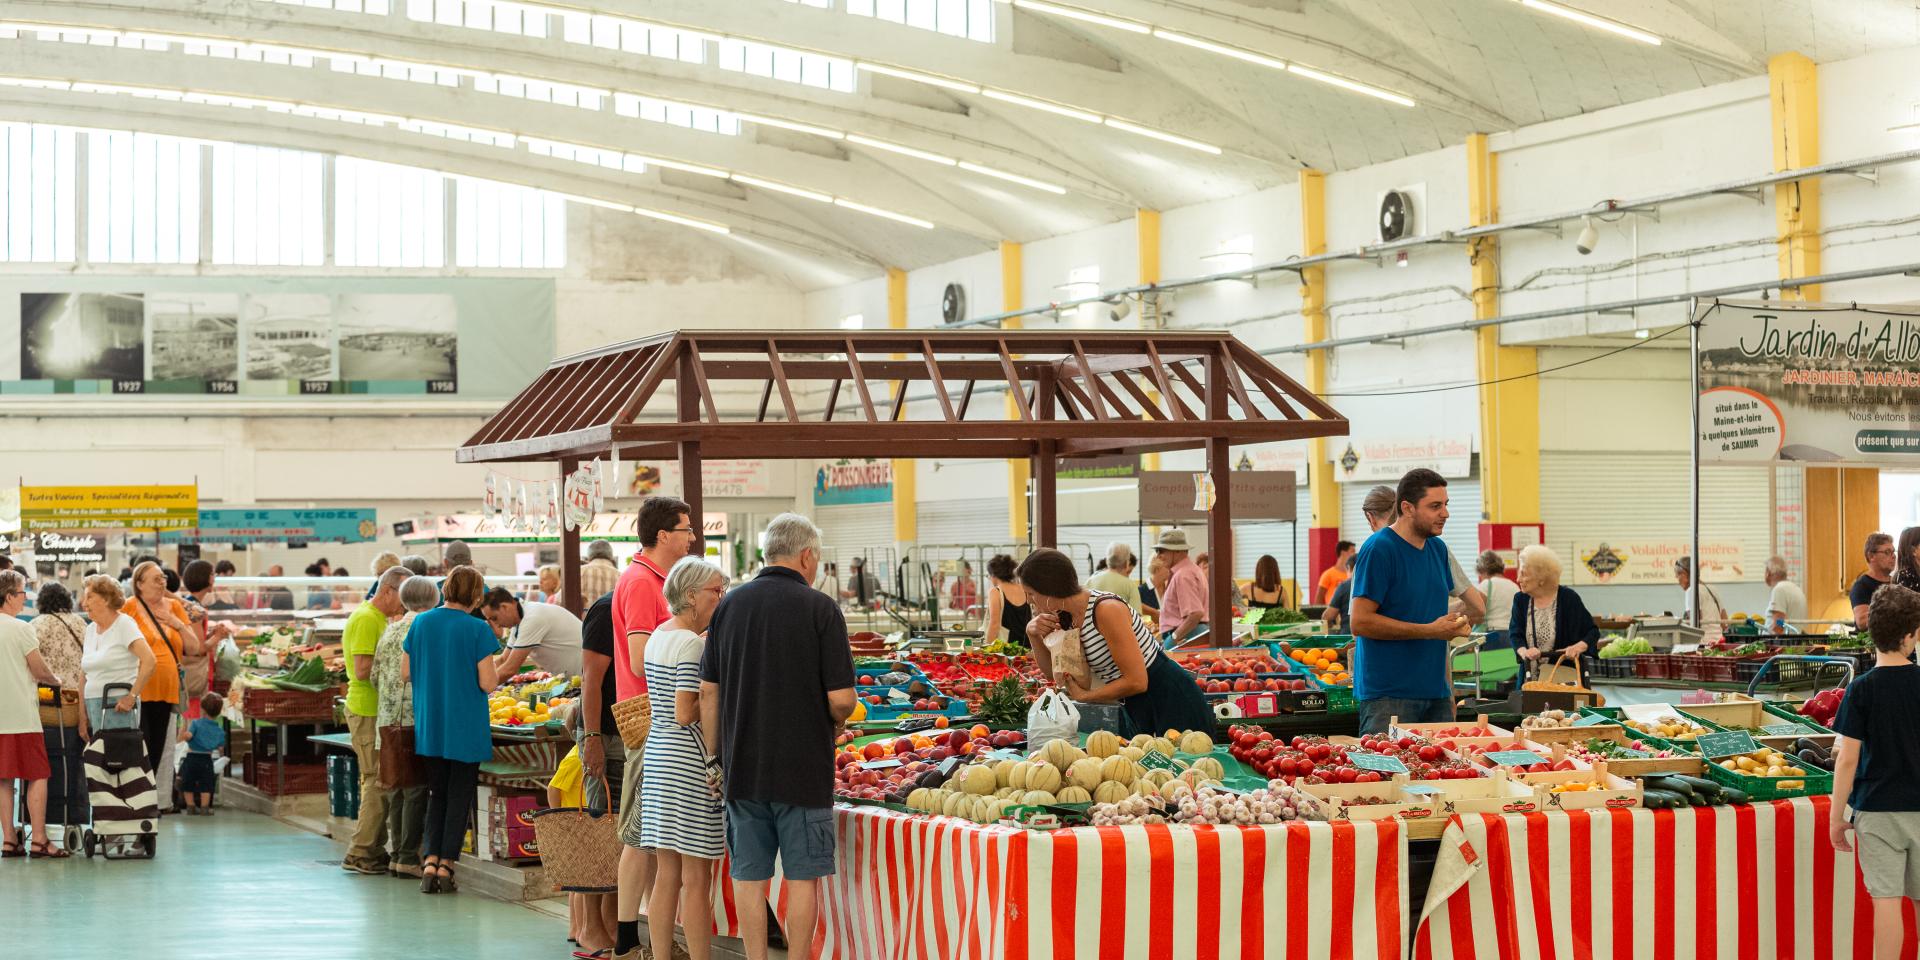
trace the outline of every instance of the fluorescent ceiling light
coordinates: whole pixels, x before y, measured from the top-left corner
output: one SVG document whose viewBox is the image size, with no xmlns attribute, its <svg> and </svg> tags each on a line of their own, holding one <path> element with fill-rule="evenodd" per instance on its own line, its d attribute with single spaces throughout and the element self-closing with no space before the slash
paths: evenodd
<svg viewBox="0 0 1920 960">
<path fill-rule="evenodd" d="M 801 197 L 823 203 L 832 203 L 834 198 L 830 195 L 773 181 L 764 180 L 735 173 L 729 178 L 735 182 L 754 187 Z"/>
<path fill-rule="evenodd" d="M 1310 68 L 1297 63 L 1293 63 L 1288 65 L 1288 71 L 1294 74 L 1406 107 L 1416 107 L 1415 101 L 1405 96 L 1345 78 Z"/>
<path fill-rule="evenodd" d="M 1223 152 L 1220 147 L 1173 134 L 1138 125 L 1112 117 L 1106 117 L 1105 124 L 1114 128 L 1219 156 Z"/>
<path fill-rule="evenodd" d="M 654 219 L 694 228 L 721 235 L 728 235 L 732 232 L 728 227 L 722 224 L 686 217 L 666 212 L 635 207 L 629 208 L 629 212 Z"/>
<path fill-rule="evenodd" d="M 856 63 L 857 69 L 966 93 L 979 93 L 981 89 L 978 85 L 938 76 L 860 61 Z"/>
<path fill-rule="evenodd" d="M 847 141 L 865 146 L 888 151 L 949 166 L 957 166 L 957 161 L 953 158 L 907 146 L 874 139 L 858 135 L 850 134 L 845 137 Z"/>
<path fill-rule="evenodd" d="M 1068 191 L 1064 187 L 1043 181 L 965 161 L 961 161 L 958 165 L 960 169 L 1008 181 L 1063 196 Z"/>
<path fill-rule="evenodd" d="M 730 176 L 729 171 L 676 161 L 657 158 L 652 156 L 635 154 L 627 154 L 639 159 L 644 163 L 689 173 L 721 179 L 726 179 Z"/>
<path fill-rule="evenodd" d="M 934 224 L 925 220 L 861 204 L 842 198 L 835 198 L 834 203 L 838 206 L 926 229 L 932 229 Z"/>
<path fill-rule="evenodd" d="M 839 131 L 807 124 L 744 113 L 737 113 L 733 115 L 741 121 L 774 127 L 836 140 L 844 139 L 846 135 Z"/>
<path fill-rule="evenodd" d="M 1601 17 L 1545 0 L 1521 0 L 1522 6 L 1643 43 L 1657 46 L 1663 44 L 1660 37 L 1616 21 Z"/>
<path fill-rule="evenodd" d="M 1148 25 L 1137 22 L 1108 16 L 1090 11 L 1047 3 L 1036 0 L 1013 0 L 1013 5 L 1019 8 L 1087 22 L 1140 34 L 1147 34 L 1152 30 Z"/>
<path fill-rule="evenodd" d="M 1101 122 L 1101 115 L 1048 101 L 1040 100 L 998 90 L 987 88 L 980 91 L 986 97 L 1017 105 L 1040 110 L 1096 124 Z"/>
<path fill-rule="evenodd" d="M 1154 28 L 1153 36 L 1202 50 L 1279 70 L 1286 70 L 1288 65 L 1284 61 L 1242 49 L 1162 29 Z"/>
</svg>

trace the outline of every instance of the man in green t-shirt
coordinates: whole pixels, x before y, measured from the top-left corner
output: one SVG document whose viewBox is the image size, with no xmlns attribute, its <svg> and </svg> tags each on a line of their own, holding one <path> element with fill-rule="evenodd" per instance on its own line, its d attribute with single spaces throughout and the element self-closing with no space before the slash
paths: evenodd
<svg viewBox="0 0 1920 960">
<path fill-rule="evenodd" d="M 349 616 L 343 634 L 343 651 L 349 677 L 346 711 L 352 745 L 359 764 L 360 800 L 357 825 L 342 869 L 365 875 L 383 875 L 388 872 L 386 792 L 378 785 L 379 763 L 376 749 L 378 693 L 372 678 L 374 654 L 390 617 L 398 616 L 404 609 L 399 597 L 399 587 L 413 573 L 405 567 L 395 566 L 382 573 L 372 597 Z"/>
</svg>

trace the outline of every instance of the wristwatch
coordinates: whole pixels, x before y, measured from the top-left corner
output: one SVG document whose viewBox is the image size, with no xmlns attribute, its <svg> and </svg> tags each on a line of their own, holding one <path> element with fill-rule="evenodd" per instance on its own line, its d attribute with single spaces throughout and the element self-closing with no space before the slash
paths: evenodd
<svg viewBox="0 0 1920 960">
<path fill-rule="evenodd" d="M 598 738 L 602 736 L 601 732 L 597 731 L 582 731 L 582 739 L 591 738 Z"/>
</svg>

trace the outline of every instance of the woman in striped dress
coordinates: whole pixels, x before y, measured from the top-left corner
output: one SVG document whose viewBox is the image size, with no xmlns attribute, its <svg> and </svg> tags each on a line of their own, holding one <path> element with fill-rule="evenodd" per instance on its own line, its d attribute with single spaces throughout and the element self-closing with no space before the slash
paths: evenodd
<svg viewBox="0 0 1920 960">
<path fill-rule="evenodd" d="M 643 663 L 653 720 L 644 749 L 639 847 L 653 851 L 656 874 L 647 916 L 666 919 L 678 915 L 686 932 L 688 951 L 695 960 L 708 960 L 712 930 L 710 886 L 712 866 L 726 851 L 719 786 L 718 731 L 705 730 L 700 722 L 699 666 L 705 643 L 705 632 L 727 583 L 720 568 L 699 557 L 686 557 L 676 564 L 665 579 L 664 593 L 673 617 L 658 627 L 647 640 Z M 674 940 L 672 922 L 649 923 L 653 957 L 671 957 Z"/>
<path fill-rule="evenodd" d="M 1192 675 L 1166 655 L 1143 620 L 1122 597 L 1082 587 L 1072 560 L 1056 549 L 1036 549 L 1020 565 L 1016 575 L 1032 597 L 1034 617 L 1026 631 L 1040 669 L 1076 702 L 1118 702 L 1123 705 L 1122 735 L 1193 730 L 1212 732 L 1215 719 Z M 1064 625 L 1076 630 L 1091 674 L 1091 686 L 1083 686 L 1076 677 L 1056 673 L 1043 639 Z"/>
</svg>

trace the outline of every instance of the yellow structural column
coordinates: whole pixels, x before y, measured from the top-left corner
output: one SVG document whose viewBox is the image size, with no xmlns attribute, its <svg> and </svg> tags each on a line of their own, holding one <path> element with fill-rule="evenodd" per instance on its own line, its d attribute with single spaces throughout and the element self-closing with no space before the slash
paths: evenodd
<svg viewBox="0 0 1920 960">
<path fill-rule="evenodd" d="M 1309 439 L 1307 465 L 1311 504 L 1311 515 L 1308 536 L 1309 563 L 1305 585 L 1317 584 L 1321 573 L 1335 562 L 1341 517 L 1341 501 L 1327 437 Z M 1326 227 L 1325 173 L 1317 170 L 1301 170 L 1298 184 L 1303 258 L 1326 253 Z M 1327 291 L 1325 266 L 1315 265 L 1300 270 L 1300 292 L 1304 342 L 1318 342 L 1330 339 L 1330 327 L 1326 311 Z M 1325 394 L 1330 388 L 1330 353 L 1325 350 L 1312 350 L 1305 355 L 1305 387 L 1314 394 Z M 1306 599 L 1323 602 L 1326 598 L 1309 595 Z"/>
<path fill-rule="evenodd" d="M 1029 542 L 1029 511 L 1028 488 L 1031 477 L 1031 462 L 1024 458 L 1008 459 L 1009 532 L 1010 542 L 1017 544 Z M 999 246 L 1001 261 L 1002 311 L 1009 312 L 1021 309 L 1023 302 L 1023 252 L 1021 244 L 1003 240 Z M 1006 416 L 1009 421 L 1020 420 L 1015 394 L 1010 389 L 1005 400 Z M 1016 318 L 1003 322 L 1003 329 L 1019 329 L 1022 321 Z"/>
<path fill-rule="evenodd" d="M 1477 373 L 1480 379 L 1480 462 L 1483 514 L 1479 537 L 1483 548 L 1510 550 L 1512 525 L 1541 522 L 1538 369 L 1536 349 L 1502 346 L 1497 325 L 1476 330 Z M 1474 227 L 1498 222 L 1497 166 L 1484 133 L 1467 137 L 1469 220 Z M 1468 245 L 1475 319 L 1499 317 L 1499 240 L 1491 235 L 1473 239 Z"/>
<path fill-rule="evenodd" d="M 911 543 L 917 540 L 917 477 L 915 460 L 896 458 L 891 461 L 894 539 L 897 544 Z M 903 269 L 891 268 L 887 270 L 887 296 L 888 326 L 892 329 L 907 328 L 907 274 Z"/>
<path fill-rule="evenodd" d="M 1812 616 L 1845 619 L 1849 606 L 1845 594 L 1850 581 L 1863 563 L 1862 549 L 1866 536 L 1879 528 L 1879 479 L 1877 468 L 1809 468 L 1805 468 L 1806 586 Z M 1790 52 L 1773 56 L 1768 63 L 1770 90 L 1773 170 L 1780 171 L 1821 163 L 1818 135 L 1819 106 L 1816 64 L 1803 54 Z M 1809 179 L 1775 186 L 1775 195 L 1779 275 L 1783 280 L 1821 273 L 1820 180 Z M 1817 302 L 1822 299 L 1818 285 L 1782 289 L 1782 299 Z"/>
<path fill-rule="evenodd" d="M 1161 279 L 1161 218 L 1159 210 L 1136 209 L 1138 284 L 1158 284 Z M 1160 470 L 1160 453 L 1145 453 L 1141 459 L 1141 469 L 1151 471 Z M 1149 391 L 1155 400 L 1159 400 L 1157 391 Z M 1144 317 L 1144 306 L 1140 313 Z"/>
</svg>

